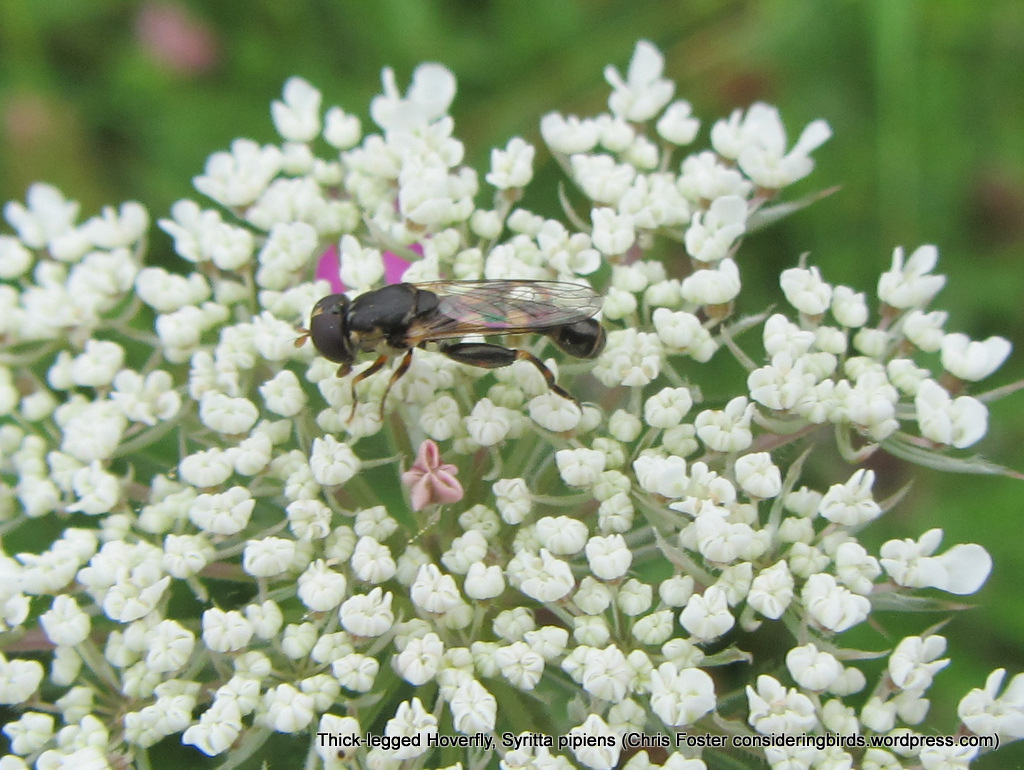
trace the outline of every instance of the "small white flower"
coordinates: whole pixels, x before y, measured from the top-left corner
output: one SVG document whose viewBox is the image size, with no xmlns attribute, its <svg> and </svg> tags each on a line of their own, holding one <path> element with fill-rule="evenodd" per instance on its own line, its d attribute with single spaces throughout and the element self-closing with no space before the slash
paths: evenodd
<svg viewBox="0 0 1024 770">
<path fill-rule="evenodd" d="M 937 528 L 926 532 L 916 541 L 909 539 L 888 541 L 880 548 L 881 566 L 900 585 L 914 588 L 933 587 L 958 595 L 967 595 L 977 592 L 986 580 L 992 569 L 992 558 L 982 546 L 975 544 L 957 544 L 941 555 L 934 555 L 941 544 L 943 531 Z"/>
<path fill-rule="evenodd" d="M 108 385 L 113 381 L 115 375 L 122 367 L 125 355 L 124 349 L 115 342 L 90 339 L 86 341 L 84 351 L 73 359 L 71 365 L 71 377 L 76 385 L 96 388 Z"/>
<path fill-rule="evenodd" d="M 432 62 L 418 65 L 413 73 L 411 83 L 403 99 L 397 88 L 394 71 L 390 68 L 382 69 L 383 94 L 377 96 L 371 101 L 370 114 L 376 124 L 386 130 L 400 130 L 411 131 L 445 116 L 456 92 L 456 81 L 454 75 L 444 66 Z"/>
<path fill-rule="evenodd" d="M 714 200 L 707 211 L 699 211 L 694 213 L 685 234 L 684 242 L 688 254 L 698 262 L 709 264 L 718 262 L 730 255 L 736 242 L 746 232 L 747 206 L 745 200 L 737 196 L 723 196 Z"/>
<path fill-rule="evenodd" d="M 415 638 L 409 641 L 404 648 L 394 659 L 394 666 L 397 673 L 405 680 L 415 686 L 423 685 L 435 677 L 439 669 L 444 651 L 444 646 L 436 633 L 431 632 L 424 636 Z"/>
<path fill-rule="evenodd" d="M 953 400 L 945 389 L 933 380 L 925 379 L 918 387 L 914 402 L 917 420 L 922 436 L 942 444 L 963 448 L 971 446 L 984 437 L 988 427 L 988 411 L 983 403 L 969 396 L 961 396 Z"/>
<path fill-rule="evenodd" d="M 631 328 L 611 331 L 607 336 L 606 349 L 593 369 L 593 375 L 608 387 L 623 385 L 630 387 L 642 387 L 657 378 L 661 368 L 663 349 L 658 335 L 648 332 L 641 332 Z"/>
<path fill-rule="evenodd" d="M 786 153 L 786 133 L 777 109 L 764 103 L 754 103 L 743 116 L 740 110 L 734 111 L 728 121 L 719 121 L 712 127 L 711 140 L 716 151 L 726 158 L 735 159 L 745 174 L 761 188 L 778 189 L 801 179 L 811 172 L 814 164 L 809 154 L 831 137 L 831 130 L 824 120 L 816 120 L 806 126 L 790 152 Z"/>
<path fill-rule="evenodd" d="M 224 394 L 211 392 L 204 395 L 200 402 L 200 420 L 208 427 L 220 433 L 228 435 L 236 435 L 248 432 L 255 424 L 259 416 L 257 407 L 249 400 L 245 398 L 233 398 Z"/>
<path fill-rule="evenodd" d="M 634 316 L 636 312 L 638 303 L 635 295 L 613 286 L 607 291 L 602 309 L 603 317 L 612 320 L 624 320 Z"/>
<path fill-rule="evenodd" d="M 395 622 L 392 607 L 393 596 L 390 592 L 385 594 L 380 587 L 376 587 L 367 594 L 357 594 L 350 597 L 342 604 L 339 613 L 342 625 L 348 631 L 356 636 L 369 637 L 376 637 L 388 631 Z"/>
<path fill-rule="evenodd" d="M 41 183 L 34 183 L 29 188 L 26 195 L 27 207 L 16 200 L 5 204 L 3 211 L 4 216 L 17 233 L 21 241 L 30 248 L 35 249 L 47 247 L 73 231 L 73 226 L 79 210 L 79 204 L 73 201 L 67 201 L 56 187 Z M 76 256 L 81 256 L 84 249 Z"/>
<path fill-rule="evenodd" d="M 940 658 L 946 651 L 946 639 L 936 634 L 925 637 L 914 636 L 903 638 L 889 656 L 888 672 L 894 684 L 904 690 L 923 692 L 931 686 L 935 675 L 951 663 L 948 658 Z"/>
<path fill-rule="evenodd" d="M 680 146 L 691 144 L 700 128 L 700 121 L 692 115 L 692 107 L 690 103 L 684 100 L 678 100 L 671 103 L 656 123 L 656 128 L 659 135 L 667 141 Z"/>
<path fill-rule="evenodd" d="M 113 379 L 114 390 L 110 396 L 111 400 L 119 406 L 129 420 L 146 424 L 151 426 L 162 420 L 172 419 L 178 412 L 181 405 L 181 395 L 174 390 L 173 380 L 170 374 L 163 370 L 155 370 L 144 376 L 126 369 L 117 373 Z"/>
<path fill-rule="evenodd" d="M 505 584 L 501 568 L 497 565 L 488 566 L 479 561 L 470 565 L 465 576 L 464 591 L 469 598 L 484 601 L 497 597 L 504 591 Z"/>
<path fill-rule="evenodd" d="M 535 535 L 537 539 L 548 551 L 557 556 L 568 556 L 581 552 L 587 543 L 587 526 L 581 521 L 565 516 L 553 517 L 547 516 L 538 520 L 535 525 Z"/>
<path fill-rule="evenodd" d="M 551 112 L 544 115 L 539 123 L 542 136 L 552 151 L 566 155 L 589 152 L 598 143 L 599 131 L 597 124 L 592 119 L 581 119 L 575 116 L 564 116 L 556 112 Z"/>
<path fill-rule="evenodd" d="M 664 68 L 664 57 L 657 47 L 644 39 L 636 44 L 625 79 L 616 68 L 610 65 L 605 68 L 604 76 L 613 89 L 608 101 L 611 113 L 630 122 L 643 122 L 651 119 L 665 107 L 673 96 L 675 84 L 662 76 Z"/>
<path fill-rule="evenodd" d="M 510 525 L 515 525 L 521 523 L 531 511 L 533 503 L 529 489 L 524 479 L 519 478 L 500 479 L 493 485 L 492 490 L 494 494 L 496 506 L 503 520 Z"/>
<path fill-rule="evenodd" d="M 868 316 L 868 309 L 865 294 L 856 292 L 849 287 L 842 285 L 836 285 L 833 290 L 831 304 L 831 310 L 833 317 L 845 328 L 857 328 L 866 323 Z"/>
<path fill-rule="evenodd" d="M 513 583 L 522 593 L 541 602 L 555 602 L 569 595 L 575 585 L 571 569 L 568 564 L 550 553 L 547 549 L 541 548 L 538 556 L 527 553 L 521 554 L 510 562 L 507 568 L 510 579 L 514 578 Z"/>
<path fill-rule="evenodd" d="M 379 663 L 375 658 L 357 653 L 350 653 L 333 661 L 331 665 L 332 674 L 344 688 L 357 692 L 368 692 L 372 689 L 379 670 Z M 356 626 L 362 625 L 353 618 L 349 620 Z"/>
<path fill-rule="evenodd" d="M 681 287 L 681 293 L 684 300 L 692 305 L 705 306 L 723 305 L 732 301 L 738 296 L 741 286 L 739 271 L 735 261 L 730 257 L 724 257 L 712 267 L 696 271 L 683 280 Z"/>
<path fill-rule="evenodd" d="M 360 467 L 360 461 L 348 444 L 340 442 L 330 435 L 314 438 L 310 455 L 309 464 L 316 482 L 324 486 L 335 486 L 344 484 L 352 478 L 358 471 Z"/>
<path fill-rule="evenodd" d="M 338 607 L 344 599 L 347 583 L 344 575 L 329 568 L 323 560 L 315 560 L 299 577 L 297 583 L 297 594 L 302 604 L 314 612 L 323 612 Z"/>
<path fill-rule="evenodd" d="M 806 358 L 794 360 L 789 351 L 782 351 L 773 356 L 769 365 L 756 369 L 748 375 L 747 386 L 752 399 L 770 409 L 782 411 L 792 409 L 804 400 L 815 384 L 815 376 L 806 370 Z"/>
<path fill-rule="evenodd" d="M 625 575 L 632 563 L 632 553 L 621 535 L 611 535 L 606 537 L 596 536 L 592 537 L 587 541 L 585 552 L 591 571 L 596 577 L 605 580 L 615 580 Z"/>
<path fill-rule="evenodd" d="M 772 463 L 770 454 L 765 452 L 744 455 L 736 459 L 735 468 L 735 476 L 737 482 L 749 496 L 765 499 L 777 496 L 782 491 L 782 481 L 780 469 Z"/>
<path fill-rule="evenodd" d="M 168 534 L 164 540 L 161 566 L 168 574 L 177 579 L 188 578 L 198 574 L 210 561 L 214 555 L 213 547 L 205 537 L 200 535 L 178 535 Z"/>
<path fill-rule="evenodd" d="M 189 510 L 189 518 L 195 526 L 207 533 L 217 535 L 233 535 L 242 531 L 248 523 L 256 502 L 245 487 L 235 486 L 221 493 L 201 494 L 195 499 Z"/>
<path fill-rule="evenodd" d="M 61 450 L 83 462 L 110 459 L 120 442 L 128 422 L 116 405 L 109 401 L 96 401 L 84 405 L 65 421 L 61 419 L 61 409 L 56 410 L 55 417 L 63 432 Z"/>
<path fill-rule="evenodd" d="M 632 246 L 636 238 L 633 218 L 629 215 L 616 213 L 615 209 L 604 207 L 592 208 L 591 215 L 593 226 L 591 236 L 594 247 L 607 257 L 622 255 Z M 604 197 L 608 197 L 608 193 L 603 193 Z"/>
<path fill-rule="evenodd" d="M 235 610 L 224 611 L 214 607 L 203 612 L 202 617 L 202 634 L 203 642 L 209 649 L 219 652 L 225 652 L 243 650 L 249 643 L 253 634 L 252 626 L 242 613 Z"/>
<path fill-rule="evenodd" d="M 619 409 L 610 416 L 608 422 L 608 430 L 612 437 L 622 442 L 629 443 L 635 440 L 639 436 L 643 426 L 639 418 L 628 411 L 624 409 Z"/>
<path fill-rule="evenodd" d="M 794 679 L 799 685 L 807 689 L 820 692 L 825 691 L 842 674 L 842 665 L 834 656 L 827 652 L 819 650 L 813 643 L 790 649 L 786 656 L 786 665 Z"/>
<path fill-rule="evenodd" d="M 958 716 L 971 731 L 979 735 L 998 735 L 1004 740 L 1018 740 L 1024 736 L 1024 700 L 1021 695 L 1021 689 L 1024 679 L 1020 674 L 1013 677 L 1001 695 L 998 694 L 1003 684 L 1006 673 L 1006 669 L 996 669 L 987 678 L 983 689 L 975 688 L 962 698 L 958 707 Z"/>
<path fill-rule="evenodd" d="M 818 573 L 810 576 L 801 590 L 800 599 L 810 618 L 831 631 L 838 633 L 848 629 L 866 619 L 870 611 L 870 602 L 866 597 L 858 595 L 839 585 L 833 576 L 823 573 Z"/>
<path fill-rule="evenodd" d="M 830 521 L 846 526 L 855 527 L 860 526 L 878 517 L 883 511 L 873 498 L 871 491 L 875 478 L 874 472 L 868 469 L 858 469 L 846 483 L 832 485 L 821 500 L 818 509 L 819 514 Z"/>
<path fill-rule="evenodd" d="M 67 511 L 77 511 L 92 515 L 97 515 L 111 512 L 121 498 L 121 483 L 117 477 L 102 469 L 98 461 L 93 461 L 87 466 L 75 470 L 71 478 L 71 486 L 77 498 L 76 502 L 67 507 Z"/>
<path fill-rule="evenodd" d="M 287 142 L 308 142 L 313 140 L 320 131 L 320 106 L 322 98 L 320 92 L 302 78 L 292 77 L 285 82 L 282 101 L 275 100 L 271 104 L 271 114 L 276 130 Z"/>
<path fill-rule="evenodd" d="M 183 458 L 179 464 L 178 471 L 183 481 L 198 488 L 208 488 L 217 486 L 225 482 L 231 475 L 233 471 L 233 465 L 227 452 L 215 447 L 210 449 L 196 452 Z"/>
<path fill-rule="evenodd" d="M 420 426 L 428 436 L 436 441 L 443 441 L 453 437 L 461 424 L 461 417 L 457 403 L 450 395 L 439 395 L 427 403 L 420 412 L 419 421 Z"/>
<path fill-rule="evenodd" d="M 808 268 L 792 268 L 782 271 L 780 278 L 780 285 L 788 302 L 805 315 L 815 317 L 823 315 L 829 308 L 832 302 L 833 287 L 822 279 L 819 269 L 815 265 Z"/>
<path fill-rule="evenodd" d="M 55 596 L 49 610 L 40 616 L 40 623 L 45 634 L 53 644 L 73 647 L 83 642 L 89 634 L 90 626 L 90 618 L 79 606 L 74 597 L 62 594 Z"/>
<path fill-rule="evenodd" d="M 741 451 L 750 446 L 753 437 L 750 428 L 754 407 L 745 397 L 739 396 L 729 401 L 724 410 L 706 410 L 698 414 L 694 422 L 699 439 L 710 449 L 721 452 L 730 452 Z"/>
<path fill-rule="evenodd" d="M 677 426 L 693 405 L 693 398 L 688 388 L 665 388 L 647 399 L 643 406 L 644 421 L 653 428 L 667 429 Z"/>
<path fill-rule="evenodd" d="M 553 432 L 559 433 L 573 430 L 579 423 L 583 413 L 578 405 L 553 392 L 549 391 L 530 400 L 528 408 L 531 419 L 542 427 Z"/>
<path fill-rule="evenodd" d="M 0 279 L 8 281 L 16 279 L 23 275 L 33 263 L 34 259 L 32 252 L 27 248 L 15 237 L 8 235 L 0 235 Z"/>
<path fill-rule="evenodd" d="M 885 356 L 891 341 L 890 333 L 884 329 L 860 328 L 853 337 L 853 344 L 857 351 L 872 358 L 881 359 Z"/>
<path fill-rule="evenodd" d="M 605 455 L 601 452 L 593 449 L 580 448 L 559 450 L 555 454 L 556 465 L 563 480 L 569 487 L 584 487 L 593 484 L 605 467 Z"/>
<path fill-rule="evenodd" d="M 629 578 L 619 585 L 616 599 L 621 612 L 630 617 L 636 617 L 646 612 L 651 608 L 653 601 L 653 587 L 634 578 Z"/>
<path fill-rule="evenodd" d="M 855 542 L 844 542 L 837 548 L 834 556 L 837 576 L 841 582 L 855 592 L 864 595 L 869 595 L 874 585 L 874 580 L 881 574 L 882 569 L 877 559 L 870 555 L 863 546 Z"/>
<path fill-rule="evenodd" d="M 353 235 L 344 235 L 340 241 L 341 279 L 345 285 L 357 292 L 365 291 L 381 281 L 384 276 L 384 264 L 380 250 L 364 247 Z"/>
<path fill-rule="evenodd" d="M 312 721 L 315 715 L 313 697 L 301 692 L 291 685 L 284 683 L 268 690 L 263 697 L 264 712 L 261 721 L 275 731 L 288 734 L 298 733 L 306 728 Z"/>
<path fill-rule="evenodd" d="M 231 144 L 231 153 L 223 152 L 212 154 L 206 163 L 204 174 L 194 178 L 193 183 L 198 191 L 228 207 L 242 207 L 254 202 L 280 170 L 282 159 L 281 150 L 271 146 L 260 147 L 257 143 L 246 139 L 237 139 Z"/>
<path fill-rule="evenodd" d="M 397 566 L 388 547 L 369 536 L 363 536 L 357 542 L 350 561 L 354 576 L 363 581 L 372 584 L 379 584 L 392 578 L 396 574 Z"/>
<path fill-rule="evenodd" d="M 456 731 L 463 734 L 472 735 L 492 732 L 495 726 L 497 717 L 497 699 L 473 678 L 459 684 L 455 691 L 449 699 L 449 704 L 452 714 L 453 725 Z"/>
<path fill-rule="evenodd" d="M 501 646 L 494 651 L 494 661 L 502 676 L 518 689 L 526 691 L 532 690 L 540 680 L 545 665 L 543 657 L 531 649 L 529 645 L 521 641 L 516 641 L 509 645 Z"/>
<path fill-rule="evenodd" d="M 330 107 L 324 117 L 323 137 L 332 146 L 341 150 L 349 149 L 357 144 L 361 136 L 362 130 L 360 121 L 358 117 L 345 113 L 340 107 Z"/>
<path fill-rule="evenodd" d="M 486 177 L 486 181 L 497 189 L 504 190 L 525 187 L 533 177 L 533 171 L 532 167 L 535 151 L 534 147 L 519 137 L 514 137 L 508 143 L 505 150 L 491 149 L 491 170 Z"/>
<path fill-rule="evenodd" d="M 818 723 L 813 702 L 805 695 L 793 688 L 787 689 L 777 680 L 767 675 L 760 675 L 756 682 L 756 690 L 748 685 L 746 689 L 749 709 L 748 723 L 758 732 L 766 735 L 791 734 L 803 734 L 813 729 Z"/>
<path fill-rule="evenodd" d="M 40 750 L 54 736 L 54 716 L 33 711 L 27 711 L 19 719 L 10 721 L 4 726 L 3 731 L 9 740 L 11 752 L 24 756 Z M 27 770 L 28 764 L 20 766 L 12 764 L 10 770 Z"/>
<path fill-rule="evenodd" d="M 242 567 L 245 572 L 255 577 L 274 577 L 280 575 L 288 570 L 294 561 L 296 544 L 294 540 L 272 537 L 265 537 L 259 540 L 248 540 L 243 552 Z"/>
<path fill-rule="evenodd" d="M 710 586 L 703 593 L 692 596 L 681 612 L 679 618 L 681 625 L 698 640 L 708 641 L 718 638 L 734 626 L 735 620 L 728 608 L 726 592 L 718 586 Z"/>
<path fill-rule="evenodd" d="M 672 662 L 665 662 L 650 674 L 651 709 L 667 726 L 678 727 L 692 724 L 715 709 L 716 699 L 713 680 L 707 673 L 698 668 L 681 668 Z"/>
<path fill-rule="evenodd" d="M 1012 350 L 1011 342 L 1001 337 L 991 337 L 984 341 L 972 341 L 966 335 L 957 333 L 944 335 L 941 345 L 941 355 L 942 365 L 945 370 L 962 380 L 978 381 L 987 377 L 996 371 L 1004 362 Z"/>
<path fill-rule="evenodd" d="M 483 398 L 475 404 L 472 411 L 464 420 L 466 429 L 473 441 L 480 446 L 493 446 L 503 441 L 512 429 L 512 410 L 505 407 L 495 405 L 489 398 Z"/>
<path fill-rule="evenodd" d="M 930 274 L 937 264 L 938 256 L 937 248 L 932 245 L 924 245 L 917 248 L 904 263 L 904 251 L 901 246 L 894 249 L 891 269 L 880 276 L 877 289 L 877 293 L 880 300 L 893 307 L 900 309 L 920 308 L 929 302 L 945 285 L 946 276 Z"/>
<path fill-rule="evenodd" d="M 907 339 L 924 352 L 934 352 L 939 350 L 945 338 L 943 327 L 948 318 L 948 313 L 940 311 L 925 312 L 919 309 L 913 309 L 903 319 L 902 330 Z"/>
<path fill-rule="evenodd" d="M 780 560 L 773 565 L 759 572 L 753 579 L 747 599 L 749 605 L 754 609 L 766 617 L 775 620 L 781 617 L 792 601 L 794 594 L 795 581 L 785 560 Z"/>
<path fill-rule="evenodd" d="M 409 590 L 410 597 L 415 604 L 426 612 L 442 614 L 458 606 L 462 601 L 458 588 L 452 576 L 442 573 L 435 564 L 423 564 L 417 573 L 414 581 Z"/>
<path fill-rule="evenodd" d="M 683 311 L 674 311 L 660 307 L 655 309 L 652 318 L 659 338 L 671 353 L 683 353 L 702 363 L 708 361 L 718 348 L 709 331 L 704 328 L 697 316 Z"/>
</svg>

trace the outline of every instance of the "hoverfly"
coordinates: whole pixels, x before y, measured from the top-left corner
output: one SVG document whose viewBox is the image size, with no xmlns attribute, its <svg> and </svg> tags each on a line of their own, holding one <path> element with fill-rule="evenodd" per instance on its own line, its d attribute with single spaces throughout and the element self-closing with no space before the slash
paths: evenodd
<svg viewBox="0 0 1024 770">
<path fill-rule="evenodd" d="M 411 364 L 413 349 L 437 342 L 437 350 L 457 362 L 485 368 L 507 367 L 517 360 L 527 360 L 537 367 L 551 390 L 572 402 L 576 400 L 560 386 L 544 363 L 530 352 L 489 343 L 449 341 L 471 334 L 489 335 L 530 333 L 546 335 L 561 351 L 581 359 L 597 358 L 605 346 L 605 331 L 593 317 L 600 309 L 604 299 L 589 287 L 565 282 L 516 280 L 455 280 L 420 283 L 400 283 L 369 291 L 350 300 L 345 294 L 331 294 L 318 301 L 312 311 L 309 326 L 296 345 L 310 338 L 319 354 L 340 365 L 337 376 L 349 375 L 358 352 L 377 352 L 376 360 L 352 379 L 353 411 L 354 415 L 356 384 L 383 368 L 390 357 L 404 352 L 404 356 L 392 374 L 381 401 L 381 415 L 390 388 L 405 374 Z"/>
</svg>

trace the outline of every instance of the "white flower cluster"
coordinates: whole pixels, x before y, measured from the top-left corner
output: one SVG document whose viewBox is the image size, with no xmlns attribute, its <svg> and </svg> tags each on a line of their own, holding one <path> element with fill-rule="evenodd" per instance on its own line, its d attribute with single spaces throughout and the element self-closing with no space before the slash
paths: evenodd
<svg viewBox="0 0 1024 770">
<path fill-rule="evenodd" d="M 609 112 L 593 118 L 547 114 L 540 132 L 590 210 L 568 225 L 515 206 L 532 175 L 536 149 L 518 136 L 491 154 L 488 205 L 447 114 L 457 85 L 442 65 L 422 64 L 403 95 L 390 69 L 369 113 L 380 132 L 363 135 L 359 119 L 323 102 L 311 84 L 292 78 L 270 112 L 283 142 L 265 147 L 244 139 L 212 157 L 194 187 L 224 209 L 182 200 L 160 224 L 193 272 L 141 266 L 149 215 L 134 202 L 78 224 L 78 206 L 42 184 L 3 209 L 14 234 L 0 236 L 0 509 L 0 648 L 0 703 L 23 711 L 2 729 L 11 747 L 1 769 L 157 765 L 145 751 L 168 736 L 236 765 L 278 734 L 306 736 L 309 765 L 436 766 L 428 736 L 497 737 L 491 752 L 467 749 L 466 767 L 618 767 L 626 733 L 672 735 L 683 728 L 726 735 L 821 734 L 903 736 L 927 733 L 928 687 L 946 664 L 944 639 L 933 633 L 905 638 L 886 651 L 886 669 L 871 683 L 838 635 L 869 619 L 873 606 L 908 607 L 917 588 L 969 595 L 985 581 L 992 563 L 982 546 L 964 543 L 940 552 L 941 530 L 867 550 L 856 535 L 888 508 L 873 497 L 874 473 L 859 468 L 819 491 L 800 484 L 801 458 L 774 450 L 789 442 L 833 440 L 815 426 L 832 423 L 848 458 L 857 461 L 879 445 L 918 462 L 961 467 L 947 449 L 972 446 L 986 433 L 988 409 L 966 389 L 999 368 L 1010 344 L 943 331 L 947 314 L 927 308 L 943 284 L 931 245 L 896 254 L 878 284 L 875 323 L 865 296 L 804 265 L 783 272 L 780 286 L 794 317 L 733 318 L 742 283 L 737 248 L 783 187 L 806 176 L 830 128 L 815 120 L 789 149 L 778 112 L 760 103 L 712 125 L 710 149 L 678 157 L 701 127 L 664 73 L 661 52 L 641 41 L 625 76 L 609 66 Z M 393 259 L 411 260 L 404 281 L 487 279 L 593 281 L 603 292 L 607 347 L 590 369 L 562 358 L 545 362 L 560 383 L 599 402 L 579 405 L 553 392 L 529 360 L 487 374 L 421 349 L 381 410 L 387 375 L 354 382 L 296 342 L 315 302 L 342 284 L 351 296 L 380 287 Z M 963 767 L 978 749 L 930 746 L 916 750 L 767 748 L 759 755 L 773 767 Z M 1024 737 L 1023 688 L 999 669 L 959 705 L 963 731 L 1010 740 Z M 701 369 L 729 353 L 749 371 L 729 401 L 705 403 L 699 387 Z M 784 660 L 742 645 L 736 635 L 769 622 L 794 635 Z M 438 442 L 417 472 L 419 521 L 398 480 L 424 442 Z M 684 746 L 657 760 L 673 770 L 698 770 L 712 754 Z M 376 731 L 392 744 L 338 751 L 316 735 L 359 737 Z M 524 731 L 579 738 L 565 751 L 499 737 Z M 752 661 L 747 687 L 725 692 L 715 667 Z M 521 703 L 567 704 L 546 722 L 530 722 Z M 659 240 L 677 244 L 679 265 L 645 257 Z M 762 322 L 763 355 L 740 348 L 740 334 Z M 335 275 L 313 278 L 320 256 L 333 247 L 341 260 Z M 520 341 L 533 356 L 550 352 L 540 336 Z M 633 770 L 656 766 L 643 750 L 625 762 Z"/>
</svg>

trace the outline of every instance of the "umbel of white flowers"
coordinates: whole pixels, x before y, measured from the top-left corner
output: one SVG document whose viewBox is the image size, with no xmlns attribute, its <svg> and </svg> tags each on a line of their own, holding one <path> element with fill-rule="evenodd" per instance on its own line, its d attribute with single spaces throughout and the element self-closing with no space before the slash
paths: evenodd
<svg viewBox="0 0 1024 770">
<path fill-rule="evenodd" d="M 1024 737 L 1024 680 L 998 670 L 959 703 L 960 725 L 929 724 L 929 686 L 946 665 L 945 640 L 930 629 L 894 642 L 879 634 L 873 652 L 845 649 L 841 633 L 872 618 L 872 609 L 954 608 L 935 592 L 967 596 L 983 585 L 992 563 L 980 544 L 941 549 L 941 529 L 868 550 L 857 535 L 900 499 L 875 500 L 872 471 L 847 467 L 817 490 L 800 483 L 804 458 L 829 442 L 854 464 L 878 449 L 944 470 L 1000 471 L 959 453 L 987 432 L 989 395 L 975 390 L 1010 354 L 1009 342 L 945 331 L 947 314 L 931 305 L 943 285 L 934 245 L 896 251 L 873 296 L 826 281 L 822 267 L 804 262 L 782 273 L 779 312 L 742 317 L 742 236 L 807 202 L 779 202 L 783 188 L 807 176 L 830 128 L 814 120 L 791 147 L 776 109 L 758 103 L 710 126 L 710 149 L 689 149 L 701 129 L 652 44 L 641 41 L 625 74 L 610 66 L 608 112 L 592 117 L 546 114 L 539 131 L 569 180 L 562 220 L 517 207 L 538 152 L 520 136 L 494 151 L 483 181 L 467 166 L 449 114 L 456 78 L 440 64 L 422 64 L 403 95 L 391 69 L 370 108 L 374 134 L 300 78 L 289 80 L 270 112 L 282 142 L 264 146 L 242 139 L 212 156 L 194 186 L 213 206 L 182 199 L 160 223 L 187 269 L 142 267 L 150 215 L 135 202 L 80 222 L 78 205 L 44 184 L 2 210 L 14 233 L 0 235 L 0 585 L 0 702 L 21 714 L 2 728 L 10 744 L 0 768 L 164 767 L 172 755 L 154 746 L 169 738 L 235 766 L 254 753 L 306 751 L 305 766 L 427 767 L 666 768 L 693 770 L 726 762 L 773 767 L 960 768 L 990 744 Z M 556 394 L 528 359 L 490 372 L 455 362 L 433 349 L 418 350 L 381 410 L 386 372 L 354 383 L 297 340 L 315 302 L 329 293 L 374 291 L 403 270 L 402 281 L 549 280 L 587 284 L 602 292 L 607 348 L 593 363 L 566 359 L 537 334 L 519 339 L 582 404 Z M 723 360 L 748 372 L 721 401 L 706 401 L 700 381 Z M 760 647 L 750 632 L 769 623 L 791 644 L 784 656 Z M 717 672 L 725 664 L 749 674 L 734 692 Z M 676 739 L 683 733 L 722 738 L 716 747 Z M 658 748 L 626 753 L 638 733 Z"/>
</svg>

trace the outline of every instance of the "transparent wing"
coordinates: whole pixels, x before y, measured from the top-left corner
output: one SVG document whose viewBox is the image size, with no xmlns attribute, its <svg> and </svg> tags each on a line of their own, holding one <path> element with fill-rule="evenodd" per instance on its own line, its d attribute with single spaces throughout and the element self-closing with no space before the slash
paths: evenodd
<svg viewBox="0 0 1024 770">
<path fill-rule="evenodd" d="M 604 298 L 589 287 L 565 282 L 513 280 L 484 280 L 480 281 L 437 281 L 414 284 L 418 288 L 438 295 L 439 305 L 434 311 L 414 319 L 409 328 L 409 341 L 413 345 L 423 341 L 456 337 L 474 333 L 483 335 L 537 331 L 572 323 L 591 317 L 599 311 Z"/>
</svg>

